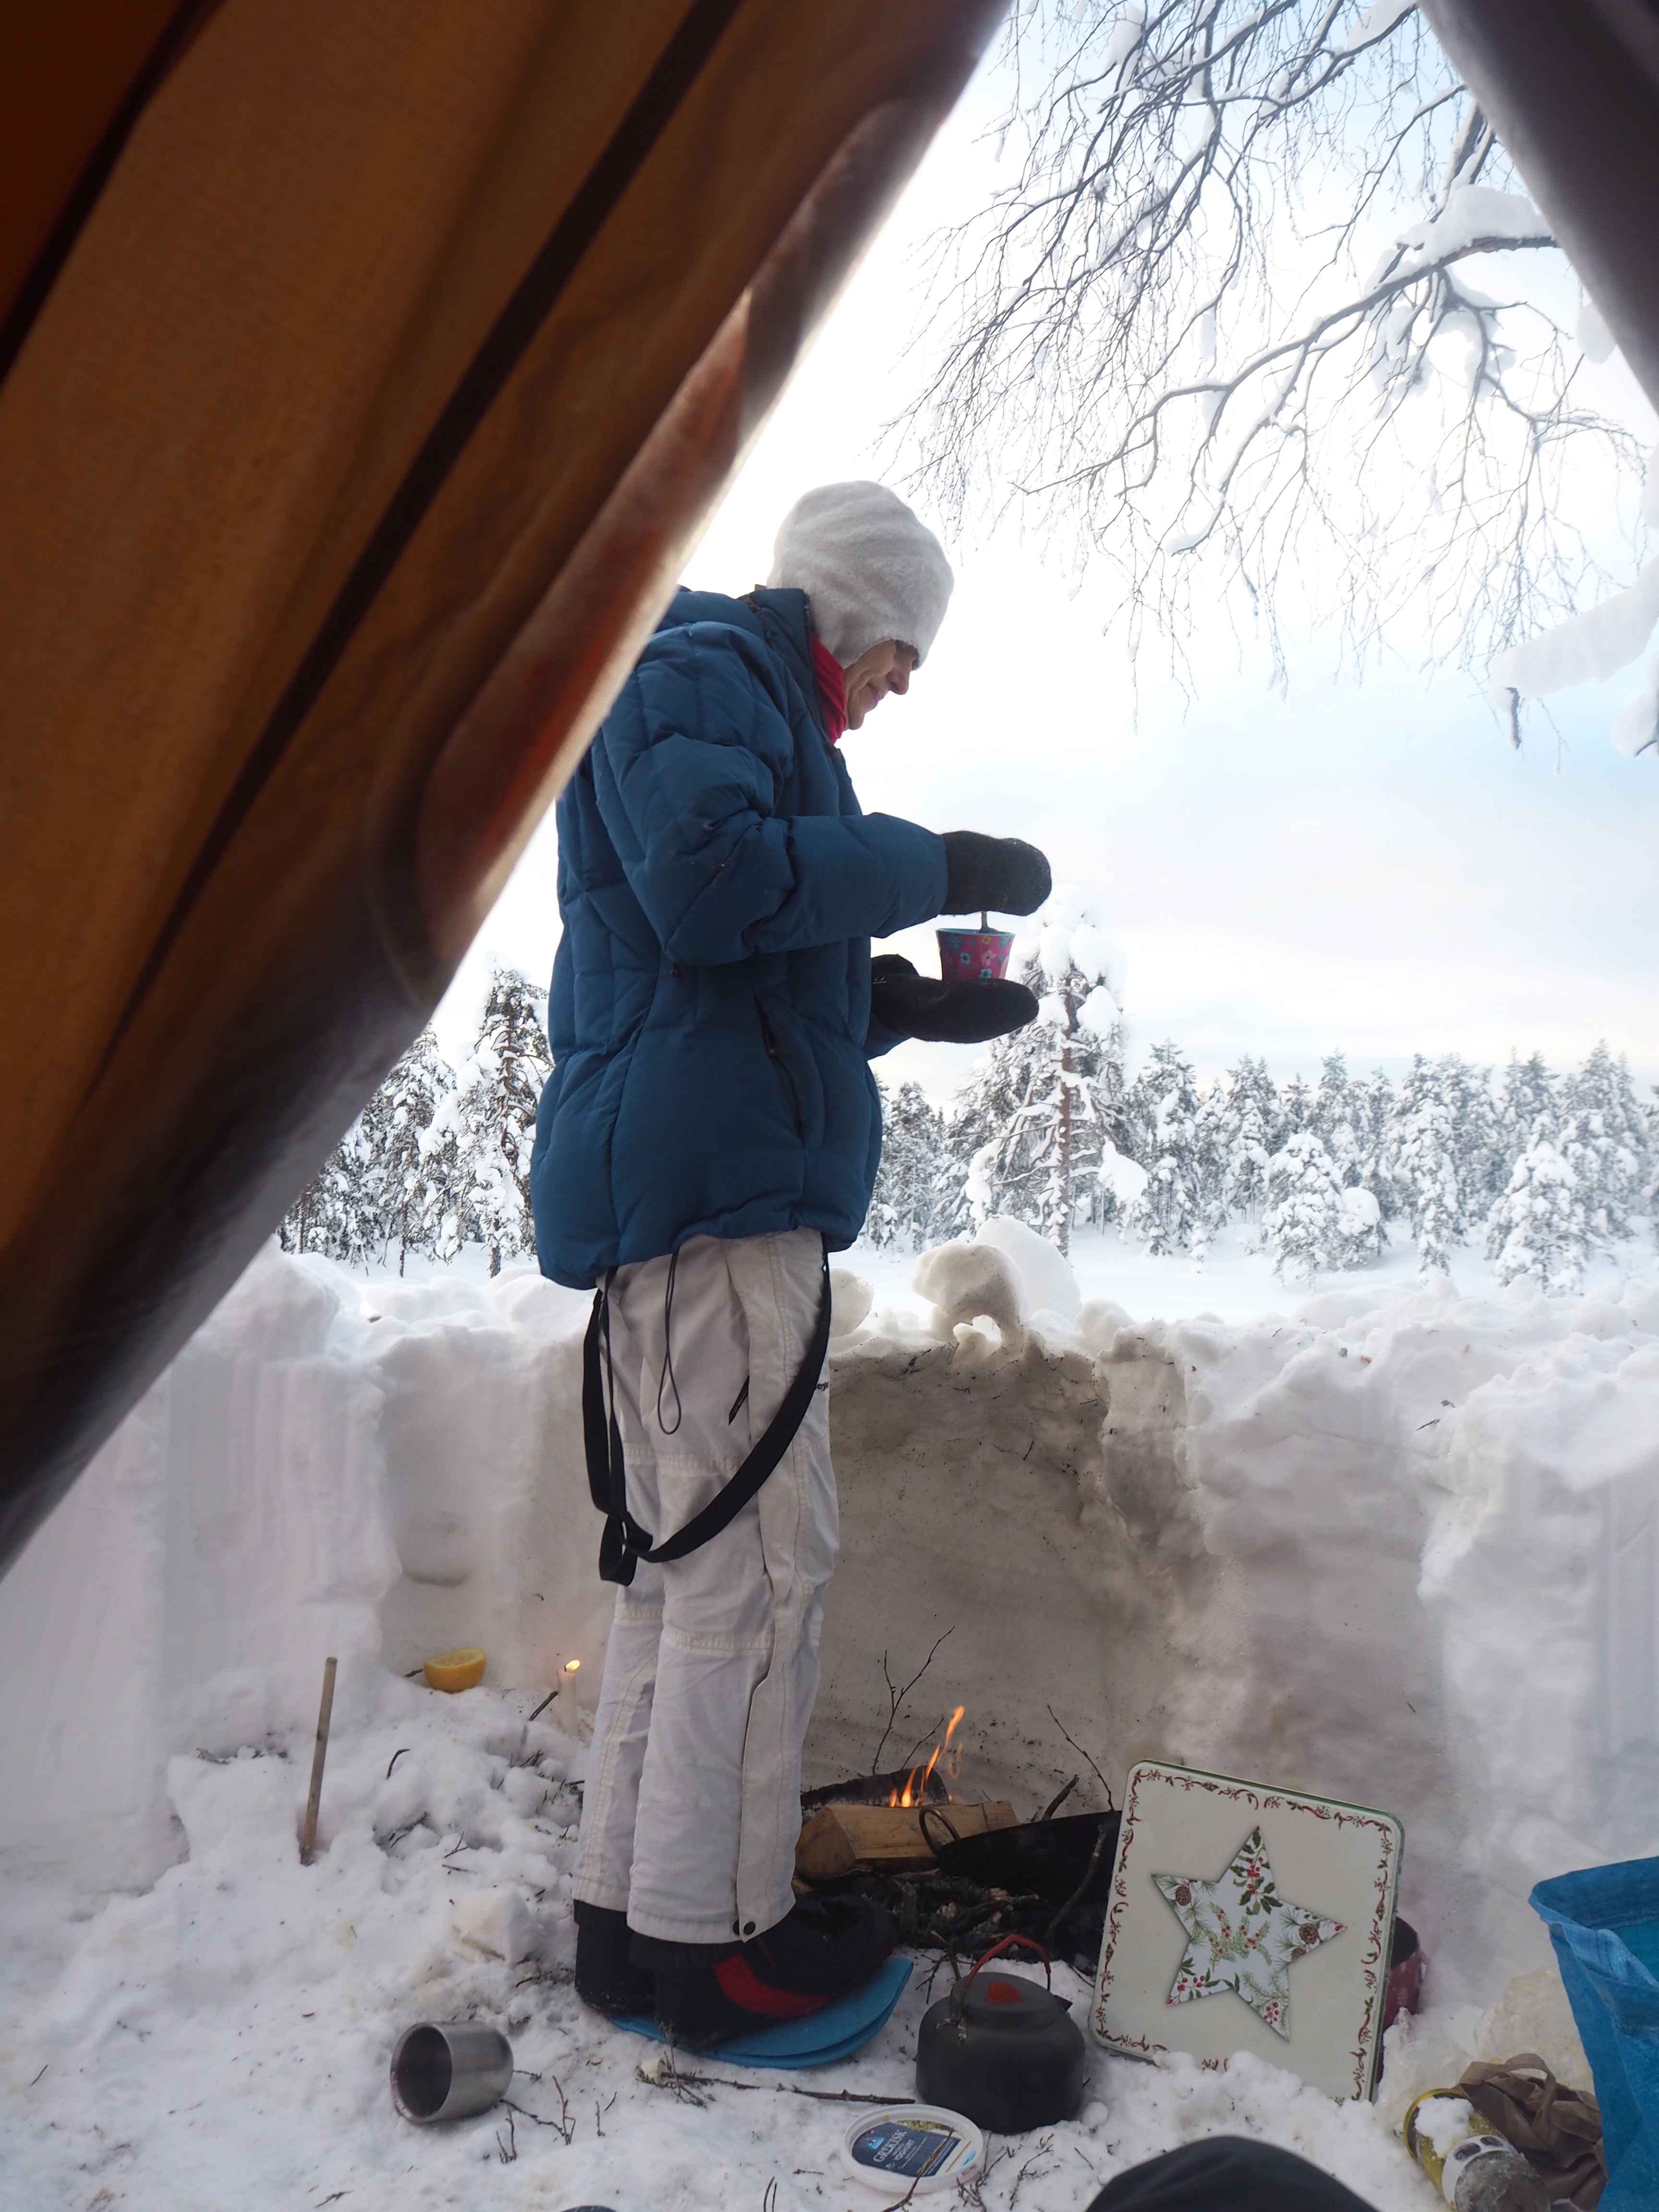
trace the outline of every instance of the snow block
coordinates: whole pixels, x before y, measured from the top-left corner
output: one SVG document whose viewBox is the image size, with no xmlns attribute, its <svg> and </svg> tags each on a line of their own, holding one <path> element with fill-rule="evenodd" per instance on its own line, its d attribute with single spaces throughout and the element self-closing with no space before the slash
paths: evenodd
<svg viewBox="0 0 1659 2212">
<path fill-rule="evenodd" d="M 510 1887 L 496 1886 L 459 1899 L 452 1912 L 451 1929 L 459 1939 L 514 1966 L 530 1955 L 535 1948 L 535 1929 L 526 1900 L 518 1890 Z"/>
<path fill-rule="evenodd" d="M 1490 2004 L 1516 1977 L 1555 1967 L 1528 1891 L 1571 1869 L 1648 1851 L 1659 1767 L 1659 1291 L 1635 1285 L 1565 1299 L 1515 1286 L 1496 1299 L 1360 1281 L 1254 1321 L 1146 1322 L 1097 1299 L 1066 1318 L 1030 1255 L 1013 1238 L 924 1255 L 921 1312 L 870 1312 L 851 1260 L 829 1371 L 843 1546 L 823 1611 L 822 1690 L 805 1752 L 808 1786 L 867 1770 L 889 1711 L 883 1656 L 900 1684 L 939 1646 L 884 1755 L 889 1765 L 960 1704 L 958 1792 L 1042 1806 L 1091 1754 L 1115 1784 L 1138 1758 L 1160 1758 L 1390 1809 L 1409 1832 L 1401 1906 L 1423 1935 L 1435 2002 Z M 405 1677 L 434 1650 L 474 1643 L 489 1652 L 488 1695 L 526 1716 L 577 1656 L 585 1718 L 598 1694 L 612 1595 L 599 1580 L 579 1419 L 580 1341 L 590 1302 L 516 1267 L 488 1284 L 453 1272 L 407 1282 L 267 1251 L 156 1385 L 0 1585 L 0 1851 L 7 1869 L 107 1887 L 142 1888 L 184 1852 L 209 1852 L 214 1805 L 281 1787 L 261 1826 L 290 1851 L 325 1656 L 341 1659 L 320 1843 L 373 1861 L 409 1827 L 487 1840 L 524 1821 L 583 1760 L 571 1715 L 490 1741 L 488 1787 L 452 1747 L 475 1717 Z M 267 1765 L 252 1778 L 220 1764 L 245 1752 Z"/>
</svg>

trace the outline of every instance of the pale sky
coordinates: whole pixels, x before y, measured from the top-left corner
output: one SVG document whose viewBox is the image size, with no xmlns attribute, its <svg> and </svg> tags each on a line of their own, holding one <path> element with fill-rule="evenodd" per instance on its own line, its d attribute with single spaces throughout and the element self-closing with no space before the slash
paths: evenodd
<svg viewBox="0 0 1659 2212">
<path fill-rule="evenodd" d="M 1352 1067 L 1402 1069 L 1414 1050 L 1499 1062 L 1536 1048 L 1560 1066 L 1606 1036 L 1645 1083 L 1659 1078 L 1659 1001 L 1649 981 L 1659 920 L 1659 761 L 1617 755 L 1606 732 L 1639 684 L 1639 672 L 1552 701 L 1560 747 L 1540 720 L 1518 757 L 1466 678 L 1387 672 L 1332 683 L 1329 645 L 1294 641 L 1288 697 L 1270 691 L 1265 662 L 1240 667 L 1231 635 L 1196 641 L 1197 697 L 1190 703 L 1142 667 L 1138 718 L 1124 654 L 1100 634 L 1104 592 L 1006 528 L 990 542 L 947 541 L 959 581 L 942 631 L 908 699 L 890 699 L 843 743 L 862 805 L 927 823 L 1027 836 L 1049 854 L 1056 879 L 1083 891 L 1125 954 L 1131 1058 L 1173 1036 L 1207 1076 L 1250 1051 L 1283 1079 L 1342 1048 Z M 776 522 L 799 492 L 825 480 L 904 473 L 905 457 L 878 459 L 880 434 L 921 373 L 901 356 L 915 325 L 920 247 L 939 223 L 968 211 L 995 174 L 983 136 L 995 91 L 983 82 L 969 93 L 821 334 L 688 568 L 688 581 L 740 593 L 766 575 Z M 550 814 L 481 933 L 437 1017 L 441 1043 L 452 1060 L 466 1051 L 490 962 L 502 959 L 545 982 L 557 939 L 553 818 Z M 967 1077 L 972 1051 L 907 1045 L 882 1065 L 943 1097 Z M 930 931 L 892 942 L 937 973 Z M 1400 640 L 1401 659 L 1416 662 L 1419 641 Z"/>
</svg>

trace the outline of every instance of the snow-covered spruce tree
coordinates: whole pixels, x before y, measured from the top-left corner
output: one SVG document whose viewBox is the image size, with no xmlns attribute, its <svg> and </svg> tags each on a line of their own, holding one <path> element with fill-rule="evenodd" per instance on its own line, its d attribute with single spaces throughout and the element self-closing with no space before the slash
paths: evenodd
<svg viewBox="0 0 1659 2212">
<path fill-rule="evenodd" d="M 1226 1083 L 1218 1079 L 1212 1083 L 1200 1102 L 1194 1130 L 1200 1231 L 1206 1250 L 1212 1237 L 1228 1223 L 1227 1194 L 1231 1146 L 1234 1135 L 1233 1120 Z"/>
<path fill-rule="evenodd" d="M 441 1216 L 438 1248 L 441 1257 L 453 1257 L 465 1242 L 477 1241 L 487 1247 L 492 1278 L 499 1273 L 503 1259 L 535 1249 L 529 1190 L 529 1170 L 540 1092 L 551 1067 L 543 1018 L 545 994 L 514 969 L 495 970 L 471 1055 L 459 1073 L 456 1087 L 440 1104 L 422 1147 L 426 1164 L 439 1183 Z"/>
<path fill-rule="evenodd" d="M 1038 1230 L 1065 1252 L 1079 1214 L 1097 1214 L 1102 1202 L 1102 1168 L 1108 1142 L 1123 1134 L 1121 1030 L 1116 1002 L 1104 977 L 1111 951 L 1091 922 L 1080 916 L 1058 921 L 1039 918 L 1041 952 L 1029 962 L 1021 978 L 1039 998 L 1038 1021 L 994 1043 L 947 1118 L 946 1139 L 953 1167 L 938 1225 L 948 1233 L 973 1227 L 993 1213 L 1008 1214 Z"/>
<path fill-rule="evenodd" d="M 1032 1077 L 1026 1055 L 1033 1039 L 1029 1030 L 995 1041 L 945 1110 L 935 1232 L 944 1237 L 970 1234 L 990 1214 L 1002 1211 L 999 1158 L 1006 1135 L 1021 1106 Z M 1025 979 L 1035 990 L 1038 986 L 1028 969 Z"/>
<path fill-rule="evenodd" d="M 1381 1170 L 1383 1137 L 1393 1093 L 1381 1071 L 1367 1081 L 1349 1078 L 1342 1053 L 1328 1055 L 1310 1107 L 1310 1126 L 1324 1145 L 1342 1190 L 1344 1231 L 1340 1265 L 1352 1267 L 1378 1257 L 1389 1244 L 1385 1218 L 1389 1185 Z"/>
<path fill-rule="evenodd" d="M 1082 1218 L 1097 1230 L 1123 1222 L 1139 1190 L 1140 1169 L 1134 1152 L 1134 1133 L 1129 1103 L 1129 1088 L 1124 1066 L 1124 1037 L 1121 1022 L 1115 1022 L 1091 1088 L 1097 1146 L 1087 1164 L 1090 1180 L 1079 1197 Z"/>
<path fill-rule="evenodd" d="M 357 1141 L 360 1124 L 356 1124 L 296 1200 L 278 1229 L 278 1241 L 282 1249 L 295 1253 L 309 1252 L 336 1259 L 344 1258 L 355 1243 L 362 1257 L 362 1174 Z"/>
<path fill-rule="evenodd" d="M 428 1027 L 400 1058 L 364 1111 L 360 1125 L 365 1153 L 365 1182 L 371 1194 L 380 1260 L 385 1261 L 394 1241 L 398 1248 L 400 1276 L 409 1251 L 436 1252 L 444 1210 L 444 1151 L 429 1151 L 423 1143 L 441 1102 L 453 1091 L 455 1078 L 439 1050 L 434 1031 Z"/>
<path fill-rule="evenodd" d="M 1155 1257 L 1189 1248 L 1203 1234 L 1202 1180 L 1198 1122 L 1200 1103 L 1193 1079 L 1193 1067 L 1171 1041 L 1152 1048 L 1148 1063 L 1130 1089 L 1127 1105 L 1139 1141 L 1137 1156 L 1149 1180 L 1131 1209 L 1128 1225 Z"/>
<path fill-rule="evenodd" d="M 1224 1170 L 1222 1206 L 1224 1219 L 1260 1223 L 1267 1206 L 1267 1178 L 1269 1161 L 1282 1146 L 1288 1127 L 1282 1099 L 1262 1060 L 1245 1055 L 1226 1076 L 1226 1115 L 1223 1135 Z"/>
<path fill-rule="evenodd" d="M 1324 1144 L 1310 1128 L 1293 1131 L 1268 1164 L 1267 1206 L 1263 1223 L 1263 1244 L 1273 1256 L 1274 1273 L 1289 1279 L 1310 1280 L 1320 1270 L 1342 1264 L 1349 1241 L 1342 1189 Z"/>
<path fill-rule="evenodd" d="M 1501 1283 L 1527 1278 L 1554 1295 L 1575 1295 L 1581 1288 L 1589 1240 L 1583 1183 L 1588 1158 L 1573 1115 L 1559 1121 L 1546 1111 L 1537 1115 L 1528 1146 L 1515 1164 L 1506 1190 L 1492 1208 L 1487 1224 L 1487 1251 Z"/>
<path fill-rule="evenodd" d="M 403 1249 L 434 1249 L 435 1211 L 430 1176 L 422 1160 L 422 1142 L 436 1102 L 454 1080 L 428 1029 L 396 1065 L 328 1160 L 289 1211 L 277 1233 L 283 1250 L 316 1252 L 352 1266 L 385 1258 L 394 1238 Z"/>
<path fill-rule="evenodd" d="M 1104 1055 L 1103 1042 L 1080 1023 L 1079 1010 L 1091 987 L 1073 969 L 1064 972 L 1048 990 L 1039 964 L 1034 963 L 1024 980 L 1038 994 L 1043 1009 L 1037 1022 L 1017 1035 L 1024 1042 L 1023 1085 L 1012 1115 L 986 1152 L 981 1148 L 975 1163 L 985 1189 L 995 1196 L 992 1210 L 1026 1221 L 1066 1253 L 1081 1194 L 1090 1188 L 1101 1148 L 1093 1086 Z"/>
<path fill-rule="evenodd" d="M 883 1144 L 881 1161 L 863 1234 L 869 1243 L 918 1251 L 934 1240 L 945 1199 L 941 1176 L 945 1164 L 945 1117 L 915 1083 L 906 1081 L 895 1091 L 883 1090 Z"/>
<path fill-rule="evenodd" d="M 1631 1212 L 1644 1208 L 1650 1175 L 1648 1127 L 1623 1055 L 1615 1062 L 1604 1040 L 1594 1048 L 1582 1067 L 1563 1085 L 1562 1106 L 1574 1117 L 1583 1151 L 1583 1197 L 1591 1237 L 1603 1245 L 1628 1233 Z"/>
<path fill-rule="evenodd" d="M 1347 1074 L 1345 1054 L 1336 1052 L 1327 1055 L 1310 1103 L 1307 1124 L 1321 1139 L 1340 1182 L 1345 1187 L 1359 1180 L 1361 1139 L 1355 1124 L 1354 1087 Z"/>
<path fill-rule="evenodd" d="M 367 1266 L 372 1259 L 381 1258 L 385 1249 L 385 1228 L 374 1137 L 368 1121 L 369 1109 L 366 1109 L 345 1137 L 337 1159 L 334 1242 L 331 1255 L 350 1266 Z"/>
<path fill-rule="evenodd" d="M 1452 1111 L 1438 1085 L 1433 1063 L 1418 1054 L 1398 1095 L 1388 1160 L 1388 1170 L 1418 1239 L 1420 1268 L 1449 1272 L 1445 1247 L 1455 1239 L 1463 1226 L 1464 1209 L 1457 1177 L 1457 1142 Z"/>
<path fill-rule="evenodd" d="M 1345 1184 L 1340 1192 L 1343 1218 L 1343 1237 L 1339 1263 L 1343 1267 L 1357 1267 L 1380 1257 L 1389 1243 L 1386 1222 L 1379 1200 L 1367 1184 Z"/>
<path fill-rule="evenodd" d="M 370 1109 L 367 1108 L 292 1207 L 278 1230 L 279 1244 L 284 1250 L 312 1252 L 351 1265 L 364 1264 L 381 1249 L 382 1237 L 372 1137 L 366 1125 Z"/>
<path fill-rule="evenodd" d="M 1315 1091 L 1298 1072 L 1282 1086 L 1281 1093 L 1286 1133 L 1313 1127 L 1315 1115 Z"/>
<path fill-rule="evenodd" d="M 1369 1190 L 1376 1200 L 1382 1220 L 1398 1215 L 1402 1210 L 1388 1171 L 1388 1156 L 1395 1103 L 1393 1085 L 1382 1069 L 1375 1070 L 1370 1077 L 1352 1080 L 1349 1092 L 1350 1124 L 1358 1144 L 1356 1186 Z"/>
<path fill-rule="evenodd" d="M 1383 1168 L 1418 1239 L 1421 1272 L 1449 1272 L 1447 1249 L 1485 1215 L 1490 1201 L 1493 1158 L 1489 1097 L 1482 1081 L 1457 1054 L 1449 1054 L 1432 1063 L 1419 1054 L 1399 1092 Z"/>
<path fill-rule="evenodd" d="M 1493 1144 L 1502 1170 L 1501 1188 L 1506 1188 L 1512 1168 L 1531 1145 L 1533 1132 L 1540 1115 L 1553 1124 L 1559 1109 L 1557 1079 L 1535 1049 L 1524 1061 L 1514 1052 L 1498 1080 L 1493 1109 Z"/>
<path fill-rule="evenodd" d="M 1467 1195 L 1466 1235 L 1477 1232 L 1492 1200 L 1504 1188 L 1506 1172 L 1497 1136 L 1490 1068 L 1478 1068 L 1456 1054 L 1445 1054 L 1438 1063 L 1453 1106 L 1455 1122 L 1459 1135 L 1461 1174 Z"/>
</svg>

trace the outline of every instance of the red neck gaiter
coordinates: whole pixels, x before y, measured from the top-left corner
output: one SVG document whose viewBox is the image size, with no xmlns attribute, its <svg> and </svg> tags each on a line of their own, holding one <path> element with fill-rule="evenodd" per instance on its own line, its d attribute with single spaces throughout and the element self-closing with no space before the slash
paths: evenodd
<svg viewBox="0 0 1659 2212">
<path fill-rule="evenodd" d="M 837 744 L 847 728 L 847 703 L 844 674 L 841 665 L 820 639 L 812 638 L 813 664 L 831 744 Z"/>
</svg>

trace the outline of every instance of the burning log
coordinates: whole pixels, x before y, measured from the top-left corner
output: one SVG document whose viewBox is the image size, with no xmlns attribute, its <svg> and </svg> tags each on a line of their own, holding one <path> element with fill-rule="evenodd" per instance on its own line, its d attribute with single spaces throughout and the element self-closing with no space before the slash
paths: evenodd
<svg viewBox="0 0 1659 2212">
<path fill-rule="evenodd" d="M 1025 1936 L 1090 1974 L 1099 1950 L 1116 1831 L 1116 1813 L 1055 1818 L 1077 1784 L 1074 1779 L 1054 1796 L 1036 1821 L 1022 1826 L 1008 1803 L 966 1804 L 952 1799 L 946 1778 L 959 1772 L 959 1705 L 925 1762 L 817 1789 L 802 1796 L 803 1827 L 796 1854 L 795 1887 L 801 1893 L 815 1887 L 868 1898 L 892 1915 L 902 1944 L 939 1952 L 956 1964 L 1007 1935 Z M 896 1689 L 889 1680 L 894 1714 L 912 1684 Z M 890 1723 L 872 1761 L 876 1765 L 891 1734 Z"/>
<path fill-rule="evenodd" d="M 798 1843 L 795 1861 L 796 1875 L 809 1883 L 835 1882 L 854 1874 L 925 1871 L 936 1866 L 935 1846 L 1017 1825 L 1013 1808 L 1005 1801 L 980 1804 L 840 1804 L 828 1806 L 806 1822 Z"/>
<path fill-rule="evenodd" d="M 890 1807 L 901 1803 L 907 1786 L 911 1788 L 910 1804 L 945 1804 L 950 1799 L 949 1784 L 937 1771 L 927 1775 L 925 1781 L 919 1779 L 917 1768 L 908 1767 L 855 1778 L 803 1792 L 801 1802 L 803 1815 L 807 1817 L 831 1805 Z"/>
<path fill-rule="evenodd" d="M 951 1802 L 946 1776 L 955 1779 L 960 1770 L 960 1746 L 952 1752 L 952 1742 L 966 1709 L 958 1705 L 926 1762 L 884 1773 L 878 1773 L 802 1793 L 802 1812 L 811 1813 L 832 1804 L 857 1804 L 904 1808 Z"/>
</svg>

